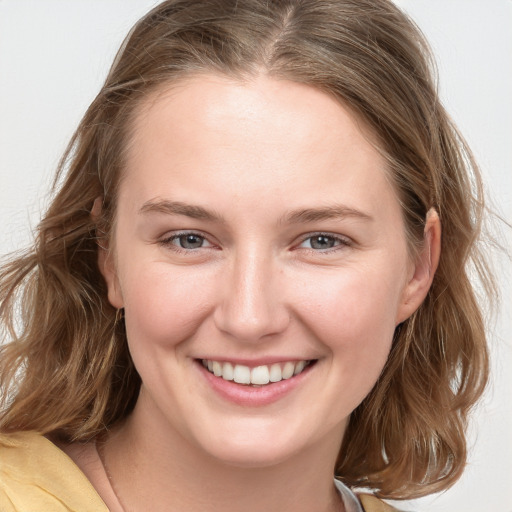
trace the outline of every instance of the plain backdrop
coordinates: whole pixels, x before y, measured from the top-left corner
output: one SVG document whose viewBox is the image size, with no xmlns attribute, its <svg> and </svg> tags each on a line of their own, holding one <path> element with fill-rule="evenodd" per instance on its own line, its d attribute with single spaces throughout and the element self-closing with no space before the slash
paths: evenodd
<svg viewBox="0 0 512 512">
<path fill-rule="evenodd" d="M 154 0 L 0 0 L 0 255 L 25 246 L 38 222 L 40 212 L 47 204 L 47 191 L 58 160 L 76 125 L 99 89 L 118 46 L 133 23 L 158 1 Z M 396 0 L 416 21 L 431 43 L 439 65 L 440 92 L 445 104 L 471 145 L 480 163 L 494 206 L 508 221 L 512 221 L 512 0 Z M 497 273 L 502 293 L 502 304 L 496 320 L 490 326 L 493 370 L 492 383 L 476 412 L 470 433 L 470 459 L 464 476 L 453 488 L 441 495 L 399 504 L 402 509 L 429 512 L 512 512 L 512 372 L 511 313 L 512 295 L 510 261 L 500 254 L 496 258 Z M 502 229 L 501 242 L 510 249 L 510 229 Z"/>
</svg>

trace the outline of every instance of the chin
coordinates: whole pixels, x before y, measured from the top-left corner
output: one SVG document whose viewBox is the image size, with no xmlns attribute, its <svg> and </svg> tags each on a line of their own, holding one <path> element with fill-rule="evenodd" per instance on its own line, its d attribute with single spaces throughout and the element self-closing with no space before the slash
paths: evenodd
<svg viewBox="0 0 512 512">
<path fill-rule="evenodd" d="M 267 445 L 263 446 L 248 442 L 247 444 L 230 447 L 224 446 L 212 451 L 212 447 L 208 447 L 209 455 L 226 465 L 246 469 L 255 469 L 266 468 L 279 465 L 291 459 L 297 453 L 289 450 L 283 450 L 283 446 Z"/>
<path fill-rule="evenodd" d="M 273 428 L 267 424 L 261 425 L 248 425 L 246 421 L 243 425 L 231 425 L 231 428 L 220 429 L 216 434 L 210 435 L 205 439 L 197 439 L 203 451 L 216 460 L 228 465 L 243 468 L 262 468 L 274 466 L 284 463 L 311 449 L 312 441 L 291 428 L 286 428 L 286 425 L 274 425 Z"/>
</svg>

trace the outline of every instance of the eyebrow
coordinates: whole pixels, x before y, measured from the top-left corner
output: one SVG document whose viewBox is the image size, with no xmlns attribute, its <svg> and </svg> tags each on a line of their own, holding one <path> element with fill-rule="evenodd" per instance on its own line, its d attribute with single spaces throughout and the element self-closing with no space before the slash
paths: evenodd
<svg viewBox="0 0 512 512">
<path fill-rule="evenodd" d="M 326 207 L 298 209 L 285 214 L 281 219 L 279 223 L 294 224 L 306 223 L 332 219 L 339 220 L 346 218 L 354 218 L 369 221 L 375 220 L 368 214 L 356 209 L 342 205 L 334 205 Z M 189 204 L 177 201 L 161 200 L 149 200 L 143 204 L 139 211 L 140 214 L 151 213 L 161 213 L 169 215 L 179 215 L 189 217 L 194 219 L 215 222 L 225 223 L 224 219 L 221 215 L 216 213 L 201 206 Z"/>
<path fill-rule="evenodd" d="M 341 220 L 347 218 L 354 218 L 366 221 L 374 221 L 373 217 L 366 213 L 356 209 L 342 205 L 333 205 L 333 206 L 314 208 L 301 209 L 295 210 L 285 215 L 282 221 L 289 224 L 293 224 L 313 222 L 333 219 L 336 220 Z"/>
<path fill-rule="evenodd" d="M 142 214 L 149 213 L 161 213 L 171 215 L 179 215 L 188 217 L 199 220 L 204 220 L 214 222 L 225 222 L 222 216 L 214 212 L 197 205 L 192 205 L 178 201 L 160 200 L 151 200 L 144 203 L 138 212 Z"/>
</svg>

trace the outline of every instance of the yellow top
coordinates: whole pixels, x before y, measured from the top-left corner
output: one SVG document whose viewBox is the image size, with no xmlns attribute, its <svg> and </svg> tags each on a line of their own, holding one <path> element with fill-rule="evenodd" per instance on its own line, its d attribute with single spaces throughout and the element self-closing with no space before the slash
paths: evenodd
<svg viewBox="0 0 512 512">
<path fill-rule="evenodd" d="M 108 512 L 108 509 L 88 479 L 69 457 L 46 438 L 32 432 L 21 432 L 16 434 L 0 435 L 0 512 Z"/>
<path fill-rule="evenodd" d="M 0 434 L 0 512 L 109 512 L 107 507 L 85 475 L 66 454 L 46 438 L 33 432 L 21 432 L 13 434 L 5 435 Z M 361 495 L 360 499 L 365 512 L 393 512 L 393 508 L 371 495 Z"/>
</svg>

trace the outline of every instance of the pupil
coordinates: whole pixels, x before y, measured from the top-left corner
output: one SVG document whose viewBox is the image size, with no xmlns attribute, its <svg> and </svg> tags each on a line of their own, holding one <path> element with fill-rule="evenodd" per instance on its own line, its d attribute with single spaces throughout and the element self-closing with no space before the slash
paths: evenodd
<svg viewBox="0 0 512 512">
<path fill-rule="evenodd" d="M 311 242 L 311 244 L 312 248 L 317 249 L 321 249 L 332 248 L 334 245 L 334 241 L 332 237 L 321 235 L 314 237 Z"/>
<path fill-rule="evenodd" d="M 181 247 L 191 249 L 200 248 L 202 244 L 202 237 L 197 236 L 197 235 L 190 234 L 188 235 L 183 235 L 179 237 Z"/>
</svg>

